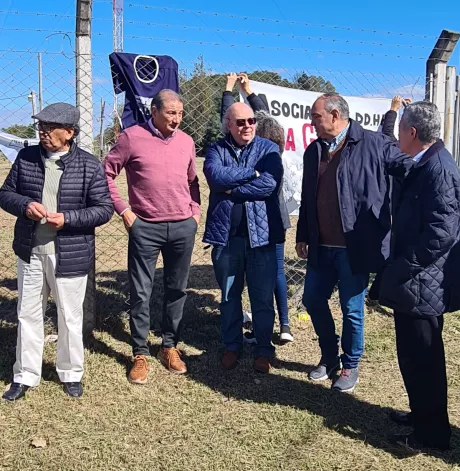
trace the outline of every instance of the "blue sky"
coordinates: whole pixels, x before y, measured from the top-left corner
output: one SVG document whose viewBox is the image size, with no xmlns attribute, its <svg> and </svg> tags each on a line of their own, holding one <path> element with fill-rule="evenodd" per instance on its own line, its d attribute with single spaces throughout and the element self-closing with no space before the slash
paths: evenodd
<svg viewBox="0 0 460 471">
<path fill-rule="evenodd" d="M 197 56 L 203 55 L 207 69 L 218 72 L 263 69 L 277 71 L 288 77 L 304 69 L 308 74 L 322 75 L 331 80 L 341 93 L 365 95 L 390 95 L 398 92 L 415 94 L 417 99 L 423 88 L 426 59 L 442 29 L 460 30 L 460 2 L 456 0 L 438 2 L 434 11 L 433 3 L 425 0 L 404 2 L 393 0 L 382 2 L 314 2 L 271 0 L 253 0 L 249 2 L 170 1 L 164 4 L 147 0 L 125 1 L 124 13 L 125 52 L 172 55 L 182 68 L 191 71 Z M 0 7 L 0 49 L 46 51 L 43 60 L 47 101 L 60 97 L 73 86 L 73 62 L 70 57 L 74 47 L 74 38 L 55 34 L 45 39 L 55 31 L 74 31 L 75 0 L 50 1 L 2 0 Z M 0 53 L 0 106 L 0 121 L 7 119 L 6 108 L 22 109 L 24 98 L 7 99 L 25 94 L 28 88 L 37 88 L 36 59 L 34 53 Z M 93 37 L 95 97 L 108 97 L 112 91 L 107 56 L 112 50 L 111 1 L 95 1 L 93 9 Z M 450 63 L 460 68 L 460 45 Z M 16 29 L 30 29 L 42 31 L 13 31 Z M 166 8 L 153 8 L 163 4 Z"/>
</svg>

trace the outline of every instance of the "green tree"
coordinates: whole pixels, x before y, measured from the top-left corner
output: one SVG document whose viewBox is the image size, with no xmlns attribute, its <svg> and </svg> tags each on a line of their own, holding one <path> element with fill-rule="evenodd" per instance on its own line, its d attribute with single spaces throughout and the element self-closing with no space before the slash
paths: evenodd
<svg viewBox="0 0 460 471">
<path fill-rule="evenodd" d="M 322 76 L 308 75 L 307 76 L 306 72 L 302 72 L 295 75 L 293 82 L 294 87 L 302 90 L 309 91 L 313 91 L 323 93 L 335 93 L 336 91 L 335 87 L 331 82 L 326 80 Z"/>
<path fill-rule="evenodd" d="M 7 133 L 11 134 L 20 138 L 34 138 L 35 136 L 35 131 L 33 125 L 34 124 L 24 125 L 19 124 L 15 124 L 3 129 L 2 130 Z"/>
</svg>

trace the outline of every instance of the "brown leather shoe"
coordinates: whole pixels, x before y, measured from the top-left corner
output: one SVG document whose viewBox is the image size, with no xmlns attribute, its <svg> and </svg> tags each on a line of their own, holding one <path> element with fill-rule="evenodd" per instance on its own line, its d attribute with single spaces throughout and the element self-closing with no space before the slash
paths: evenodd
<svg viewBox="0 0 460 471">
<path fill-rule="evenodd" d="M 235 368 L 238 364 L 238 353 L 233 351 L 225 351 L 225 352 L 221 361 L 221 363 L 222 367 L 226 370 L 231 370 Z"/>
<path fill-rule="evenodd" d="M 142 355 L 137 355 L 134 359 L 134 363 L 129 373 L 128 378 L 129 382 L 136 384 L 147 384 L 147 374 L 149 370 L 149 366 L 148 361 L 146 356 Z"/>
<path fill-rule="evenodd" d="M 186 365 L 181 359 L 181 355 L 180 351 L 176 348 L 167 348 L 161 347 L 158 353 L 157 357 L 162 364 L 172 373 L 177 374 L 184 374 L 188 371 Z"/>
<path fill-rule="evenodd" d="M 259 356 L 255 358 L 253 365 L 254 369 L 258 372 L 267 374 L 270 370 L 271 366 L 269 357 L 265 356 Z"/>
</svg>

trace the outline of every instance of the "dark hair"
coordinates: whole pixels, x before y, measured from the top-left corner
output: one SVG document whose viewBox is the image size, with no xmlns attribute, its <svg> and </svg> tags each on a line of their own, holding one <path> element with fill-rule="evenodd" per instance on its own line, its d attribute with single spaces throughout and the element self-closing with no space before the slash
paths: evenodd
<svg viewBox="0 0 460 471">
<path fill-rule="evenodd" d="M 279 146 L 280 150 L 280 155 L 284 152 L 285 142 L 285 137 L 284 130 L 280 123 L 266 111 L 257 111 L 255 115 L 257 122 L 256 134 L 260 137 L 262 137 L 270 140 Z"/>
</svg>

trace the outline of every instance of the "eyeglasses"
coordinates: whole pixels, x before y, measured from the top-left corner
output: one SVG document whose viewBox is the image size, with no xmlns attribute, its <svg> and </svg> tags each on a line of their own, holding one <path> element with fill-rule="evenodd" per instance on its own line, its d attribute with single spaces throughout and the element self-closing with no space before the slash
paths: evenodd
<svg viewBox="0 0 460 471">
<path fill-rule="evenodd" d="M 49 133 L 57 129 L 63 129 L 63 126 L 59 124 L 53 123 L 49 123 L 37 122 L 33 124 L 34 128 L 34 129 L 45 133 Z"/>
<path fill-rule="evenodd" d="M 247 122 L 249 126 L 255 125 L 257 121 L 255 117 L 251 118 L 245 119 L 236 119 L 236 124 L 238 127 L 242 127 L 246 125 L 246 121 Z"/>
</svg>

